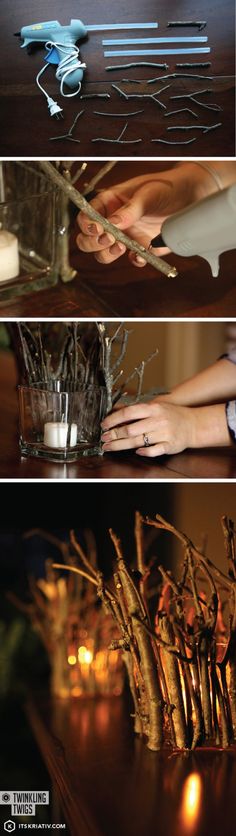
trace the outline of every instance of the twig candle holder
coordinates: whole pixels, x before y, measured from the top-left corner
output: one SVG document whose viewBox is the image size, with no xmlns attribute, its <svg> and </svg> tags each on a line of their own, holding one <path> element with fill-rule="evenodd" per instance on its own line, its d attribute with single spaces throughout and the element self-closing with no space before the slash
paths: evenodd
<svg viewBox="0 0 236 836">
<path fill-rule="evenodd" d="M 148 748 L 155 751 L 167 744 L 182 751 L 202 746 L 225 749 L 236 741 L 236 580 L 235 529 L 231 520 L 223 516 L 222 522 L 228 571 L 222 571 L 184 534 L 157 514 L 155 519 L 144 518 L 137 512 L 135 533 L 139 574 L 137 578 L 127 566 L 118 537 L 110 529 L 110 534 L 115 550 L 117 562 L 112 588 L 104 583 L 100 573 L 93 571 L 87 557 L 82 553 L 72 533 L 72 543 L 80 555 L 83 568 L 55 564 L 55 568 L 65 568 L 85 577 L 97 587 L 98 594 L 119 628 L 120 636 L 111 642 L 110 649 L 116 650 L 121 649 L 126 666 L 135 710 L 134 728 L 136 733 L 146 735 Z M 145 565 L 143 531 L 146 526 L 171 533 L 181 542 L 184 550 L 184 559 L 180 581 L 163 567 L 159 566 L 161 581 L 156 597 L 155 613 L 152 619 L 149 611 L 147 581 L 152 568 Z"/>
<path fill-rule="evenodd" d="M 118 651 L 114 654 L 108 647 L 118 631 L 109 613 L 104 612 L 94 590 L 94 586 L 88 585 L 83 578 L 75 574 L 61 578 L 53 568 L 51 559 L 46 559 L 45 564 L 45 575 L 36 581 L 31 575 L 29 582 L 31 602 L 26 604 L 13 593 L 9 593 L 8 597 L 17 608 L 26 614 L 40 638 L 46 650 L 51 668 L 51 691 L 53 695 L 62 698 L 72 697 L 119 696 L 123 688 L 123 668 L 121 656 Z M 24 538 L 28 539 L 36 534 L 55 546 L 73 569 L 77 564 L 77 559 L 68 545 L 49 533 L 39 529 L 27 532 Z M 88 530 L 82 534 L 93 555 L 90 570 L 95 572 L 96 560 L 96 546 L 92 533 Z M 83 549 L 78 542 L 77 548 L 83 555 Z"/>
<path fill-rule="evenodd" d="M 9 327 L 13 340 L 15 353 L 19 369 L 20 445 L 22 455 L 39 457 L 63 462 L 75 460 L 82 455 L 90 455 L 101 454 L 100 436 L 101 432 L 101 421 L 125 393 L 126 386 L 136 380 L 136 391 L 132 401 L 138 402 L 142 395 L 143 379 L 146 365 L 158 354 L 157 349 L 137 366 L 125 380 L 121 383 L 123 372 L 121 365 L 128 346 L 129 331 L 121 324 L 115 327 L 102 323 L 33 324 L 18 323 Z"/>
</svg>

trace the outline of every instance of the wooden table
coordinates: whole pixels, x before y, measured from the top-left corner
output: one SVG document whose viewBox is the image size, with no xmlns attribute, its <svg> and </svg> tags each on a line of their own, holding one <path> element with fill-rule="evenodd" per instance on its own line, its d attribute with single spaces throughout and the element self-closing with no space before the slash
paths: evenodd
<svg viewBox="0 0 236 836">
<path fill-rule="evenodd" d="M 168 255 L 168 262 L 177 266 L 178 274 L 177 279 L 168 279 L 149 266 L 141 270 L 132 266 L 126 255 L 109 266 L 105 266 L 96 262 L 93 256 L 78 251 L 75 242 L 77 227 L 75 216 L 72 225 L 71 252 L 71 262 L 78 271 L 78 275 L 74 281 L 67 284 L 60 282 L 54 287 L 7 302 L 2 302 L 0 297 L 0 317 L 20 317 L 76 317 L 158 317 L 236 317 L 236 250 L 222 254 L 220 262 L 220 273 L 217 279 L 212 278 L 209 266 L 205 260 L 197 257 L 181 258 L 172 254 Z M 140 174 L 166 170 L 166 166 L 174 166 L 173 162 L 152 162 L 119 162 L 102 181 L 102 186 L 106 188 Z M 89 163 L 87 171 L 81 180 L 82 185 L 100 168 L 100 163 Z"/>
<path fill-rule="evenodd" d="M 198 750 L 187 755 L 179 753 L 171 756 L 169 751 L 155 753 L 148 750 L 144 741 L 134 736 L 128 706 L 121 698 L 61 700 L 41 696 L 35 700 L 30 700 L 27 706 L 27 715 L 36 740 L 59 798 L 70 836 L 152 836 L 188 836 L 193 833 L 197 836 L 222 836 L 232 836 L 235 832 L 236 798 L 235 792 L 236 766 L 235 748 L 227 751 Z M 187 778 L 194 773 L 199 775 L 200 791 L 198 799 L 188 797 Z"/>
<path fill-rule="evenodd" d="M 234 125 L 234 0 L 225 0 L 224 5 L 218 0 L 212 3 L 199 0 L 197 8 L 193 0 L 183 1 L 177 16 L 175 0 L 161 0 L 157 7 L 155 0 L 146 0 L 145 7 L 141 0 L 130 0 L 129 5 L 123 0 L 119 4 L 119 15 L 116 5 L 108 0 L 100 0 L 99 7 L 91 0 L 71 1 L 68 10 L 63 0 L 51 0 L 49 11 L 47 0 L 17 0 L 8 0 L 1 11 L 0 60 L 2 126 L 1 130 L 0 149 L 1 156 L 79 156 L 84 157 L 99 156 L 171 156 L 176 154 L 180 156 L 232 156 L 235 152 Z M 100 99 L 80 101 L 79 97 L 61 100 L 54 70 L 50 68 L 41 81 L 49 94 L 64 107 L 64 121 L 57 121 L 49 116 L 46 100 L 36 85 L 35 78 L 43 63 L 44 53 L 40 50 L 29 56 L 20 47 L 19 41 L 12 35 L 24 26 L 54 18 L 64 25 L 78 16 L 86 23 L 140 21 L 155 21 L 158 16 L 159 29 L 155 31 L 91 33 L 81 45 L 81 57 L 87 64 L 82 94 L 107 93 L 112 97 L 109 101 Z M 210 69 L 201 71 L 203 75 L 214 75 L 213 80 L 202 79 L 171 79 L 171 87 L 160 96 L 169 111 L 173 109 L 170 96 L 193 92 L 208 88 L 213 91 L 203 96 L 203 101 L 219 105 L 222 109 L 219 114 L 196 105 L 200 124 L 212 125 L 221 122 L 222 126 L 211 132 L 166 132 L 167 124 L 191 125 L 195 118 L 181 113 L 179 122 L 164 118 L 164 110 L 154 101 L 133 99 L 128 102 L 111 87 L 112 82 L 119 85 L 125 77 L 144 80 L 176 71 L 175 62 L 208 60 L 212 61 Z M 146 60 L 169 63 L 168 71 L 151 68 L 107 72 L 105 66 L 130 62 L 133 58 L 103 58 L 102 38 L 121 37 L 147 36 L 207 35 L 211 51 L 210 55 L 146 56 Z M 129 145 L 92 142 L 95 137 L 116 138 L 126 123 L 125 112 L 140 109 L 144 111 L 140 116 L 128 118 L 127 138 Z M 207 26 L 200 34 L 197 29 L 167 29 L 167 22 L 177 17 L 193 20 L 197 17 L 207 21 Z M 80 145 L 67 140 L 50 143 L 50 137 L 67 133 L 76 115 L 83 108 L 85 112 L 80 118 L 74 137 L 80 140 Z M 155 138 L 180 141 L 196 136 L 196 141 L 189 145 L 165 145 L 151 142 Z M 94 111 L 120 113 L 119 119 L 94 115 Z M 151 85 L 141 88 L 147 92 L 159 90 L 163 83 L 159 81 Z M 121 85 L 130 92 L 140 93 L 140 84 Z M 133 144 L 140 137 L 142 142 Z"/>
<path fill-rule="evenodd" d="M 141 459 L 134 453 L 106 454 L 102 456 L 80 458 L 77 462 L 66 464 L 50 462 L 39 459 L 21 457 L 18 442 L 18 410 L 16 386 L 16 373 L 12 354 L 5 352 L 0 352 L 0 359 L 1 407 L 0 414 L 0 479 L 55 479 L 59 480 L 68 479 L 93 479 L 97 480 L 130 479 L 176 480 L 180 479 L 211 478 L 236 479 L 236 448 L 229 448 L 193 451 L 186 451 L 177 455 L 155 459 Z"/>
</svg>

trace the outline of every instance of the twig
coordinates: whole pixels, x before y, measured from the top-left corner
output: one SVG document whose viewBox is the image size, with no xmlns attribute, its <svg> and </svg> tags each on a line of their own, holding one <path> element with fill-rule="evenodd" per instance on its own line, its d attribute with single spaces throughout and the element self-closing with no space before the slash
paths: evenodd
<svg viewBox="0 0 236 836">
<path fill-rule="evenodd" d="M 50 141 L 52 141 L 64 139 L 68 139 L 74 142 L 80 142 L 80 140 L 72 138 L 72 134 L 73 130 L 76 125 L 79 118 L 83 115 L 85 111 L 81 110 L 76 116 L 67 134 L 50 138 Z"/>
<path fill-rule="evenodd" d="M 141 622 L 142 620 L 142 608 L 140 612 L 139 598 L 136 590 L 133 585 L 122 555 L 120 542 L 112 530 L 110 530 L 110 535 L 116 551 L 118 562 L 118 574 L 122 585 L 129 614 L 132 622 L 134 635 L 137 642 L 139 652 L 142 671 L 146 690 L 149 719 L 149 725 L 148 748 L 155 751 L 161 748 L 162 740 L 162 699 L 160 686 L 157 673 L 153 648 L 146 634 L 143 624 L 136 620 L 135 616 L 141 614 Z"/>
<path fill-rule="evenodd" d="M 171 100 L 177 100 L 185 98 L 188 98 L 193 102 L 206 109 L 211 110 L 218 112 L 223 110 L 223 109 L 220 105 L 214 104 L 216 105 L 205 105 L 207 104 L 201 102 L 197 99 L 196 98 L 197 95 L 202 95 L 206 93 L 210 93 L 214 91 L 211 89 L 206 88 L 206 89 L 187 94 L 188 93 L 171 96 L 170 97 Z"/>
<path fill-rule="evenodd" d="M 207 21 L 171 21 L 167 23 L 167 27 L 171 28 L 182 27 L 180 28 L 187 27 L 197 27 L 199 31 L 203 30 L 206 26 L 207 25 Z"/>
<path fill-rule="evenodd" d="M 161 76 L 150 79 L 145 82 L 149 84 L 162 80 L 181 78 L 194 78 L 204 80 L 213 80 L 213 76 L 208 76 L 195 74 L 185 73 L 172 73 L 170 74 Z M 123 79 L 124 82 L 127 79 Z"/>
<path fill-rule="evenodd" d="M 176 63 L 176 65 L 174 65 L 178 68 L 207 68 L 211 66 L 211 62 L 209 61 L 205 62 L 201 62 L 191 63 L 187 62 L 183 63 Z"/>
<path fill-rule="evenodd" d="M 147 62 L 143 61 L 145 62 L 140 61 L 142 62 L 135 62 L 119 65 L 113 65 L 107 66 L 105 67 L 106 71 L 111 71 L 123 69 L 127 69 L 141 67 L 156 67 L 161 69 L 165 69 L 167 70 L 169 65 L 165 63 Z"/>
<path fill-rule="evenodd" d="M 93 192 L 98 183 L 105 177 L 107 173 L 112 170 L 117 163 L 117 161 L 115 160 L 110 160 L 102 166 L 96 174 L 91 179 L 85 186 L 83 190 L 83 196 L 85 197 L 92 192 Z"/>
<path fill-rule="evenodd" d="M 122 90 L 116 85 L 112 84 L 112 87 L 122 96 L 127 100 L 132 99 L 151 99 L 157 103 L 159 104 L 159 105 L 162 109 L 166 109 L 166 105 L 163 103 L 158 99 L 156 97 L 160 93 L 162 94 L 165 90 L 169 88 L 171 85 L 167 85 L 159 90 L 154 92 L 153 94 L 140 93 L 140 94 L 136 93 L 130 94 L 124 93 L 126 92 Z"/>
<path fill-rule="evenodd" d="M 187 735 L 187 731 L 182 692 L 179 670 L 177 661 L 168 651 L 162 648 L 163 666 L 164 666 L 169 694 L 171 703 L 173 707 L 173 714 L 172 714 L 177 747 L 182 749 L 187 747 L 188 742 Z M 173 629 L 167 615 L 164 612 L 159 614 L 158 624 L 161 638 L 165 641 L 166 644 L 174 645 L 174 634 Z"/>
<path fill-rule="evenodd" d="M 182 543 L 185 547 L 190 547 L 191 549 L 192 555 L 198 559 L 200 563 L 204 563 L 217 578 L 220 581 L 225 585 L 231 590 L 232 588 L 232 582 L 222 570 L 215 566 L 209 558 L 202 554 L 202 552 L 197 549 L 189 538 L 182 532 L 177 529 L 162 517 L 161 515 L 157 514 L 155 521 L 147 517 L 145 519 L 145 524 L 153 526 L 158 529 L 168 531 L 175 535 Z"/>
<path fill-rule="evenodd" d="M 236 559 L 235 548 L 234 529 L 234 525 L 232 520 L 225 515 L 221 518 L 226 554 L 229 566 L 229 576 L 235 579 L 236 577 Z"/>
<path fill-rule="evenodd" d="M 88 94 L 84 94 L 80 96 L 81 101 L 82 100 L 98 98 L 105 99 L 111 99 L 110 94 L 100 93 L 92 93 Z"/>
<path fill-rule="evenodd" d="M 204 134 L 221 126 L 222 124 L 223 123 L 219 123 L 209 126 L 200 125 L 180 126 L 174 125 L 176 126 L 169 126 L 167 127 L 167 131 L 180 130 L 186 131 L 191 130 L 202 130 Z"/>
<path fill-rule="evenodd" d="M 128 126 L 127 122 L 119 135 L 116 139 L 113 139 L 101 137 L 94 138 L 93 137 L 92 142 L 101 142 L 125 144 L 136 144 L 142 142 L 141 138 L 133 140 L 123 140 L 122 138 Z"/>
<path fill-rule="evenodd" d="M 104 116 L 115 117 L 120 117 L 118 118 L 126 117 L 124 118 L 137 115 L 144 113 L 144 110 L 137 110 L 139 111 L 124 113 L 118 113 L 102 112 L 94 111 L 94 115 Z"/>
<path fill-rule="evenodd" d="M 158 138 L 159 139 L 153 139 L 150 141 L 154 142 L 157 142 L 170 145 L 186 145 L 190 144 L 196 140 L 198 138 L 196 137 L 193 138 L 185 141 L 170 141 Z"/>
<path fill-rule="evenodd" d="M 180 109 L 168 112 L 164 114 L 164 117 L 169 117 L 183 112 L 187 112 L 194 116 L 197 120 L 199 118 L 197 114 L 195 112 L 188 108 L 182 108 Z"/>
</svg>

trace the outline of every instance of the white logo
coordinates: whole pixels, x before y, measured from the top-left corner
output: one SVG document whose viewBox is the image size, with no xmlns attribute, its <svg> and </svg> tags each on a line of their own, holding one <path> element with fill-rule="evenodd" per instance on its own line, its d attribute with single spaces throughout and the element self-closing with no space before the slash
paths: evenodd
<svg viewBox="0 0 236 836">
<path fill-rule="evenodd" d="M 24 815 L 31 816 L 35 816 L 35 809 L 37 805 L 49 805 L 49 791 L 0 791 L 0 805 L 11 805 L 11 815 L 20 816 Z M 4 825 L 5 830 L 11 831 L 15 829 L 15 827 L 9 825 L 14 825 L 14 822 L 9 821 L 5 823 L 8 827 Z"/>
<path fill-rule="evenodd" d="M 4 822 L 4 830 L 8 832 L 13 832 L 15 830 L 16 826 L 15 822 L 14 822 L 10 820 Z"/>
</svg>

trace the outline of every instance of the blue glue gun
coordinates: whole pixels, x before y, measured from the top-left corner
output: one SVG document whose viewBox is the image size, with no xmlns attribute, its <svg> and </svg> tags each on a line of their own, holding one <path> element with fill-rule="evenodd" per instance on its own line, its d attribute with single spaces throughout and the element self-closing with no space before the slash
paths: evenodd
<svg viewBox="0 0 236 836">
<path fill-rule="evenodd" d="M 76 42 L 87 35 L 87 30 L 82 21 L 73 18 L 68 26 L 61 26 L 58 21 L 49 21 L 22 27 L 20 32 L 15 34 L 22 38 L 23 42 L 22 47 L 27 47 L 36 42 L 48 44 L 51 48 L 47 55 L 46 62 L 54 64 L 64 64 L 60 72 L 60 66 L 56 74 L 59 81 L 64 76 L 65 81 L 67 86 L 73 89 L 77 87 L 81 82 L 83 78 L 83 71 L 87 66 L 78 59 L 79 50 L 75 46 Z"/>
</svg>

